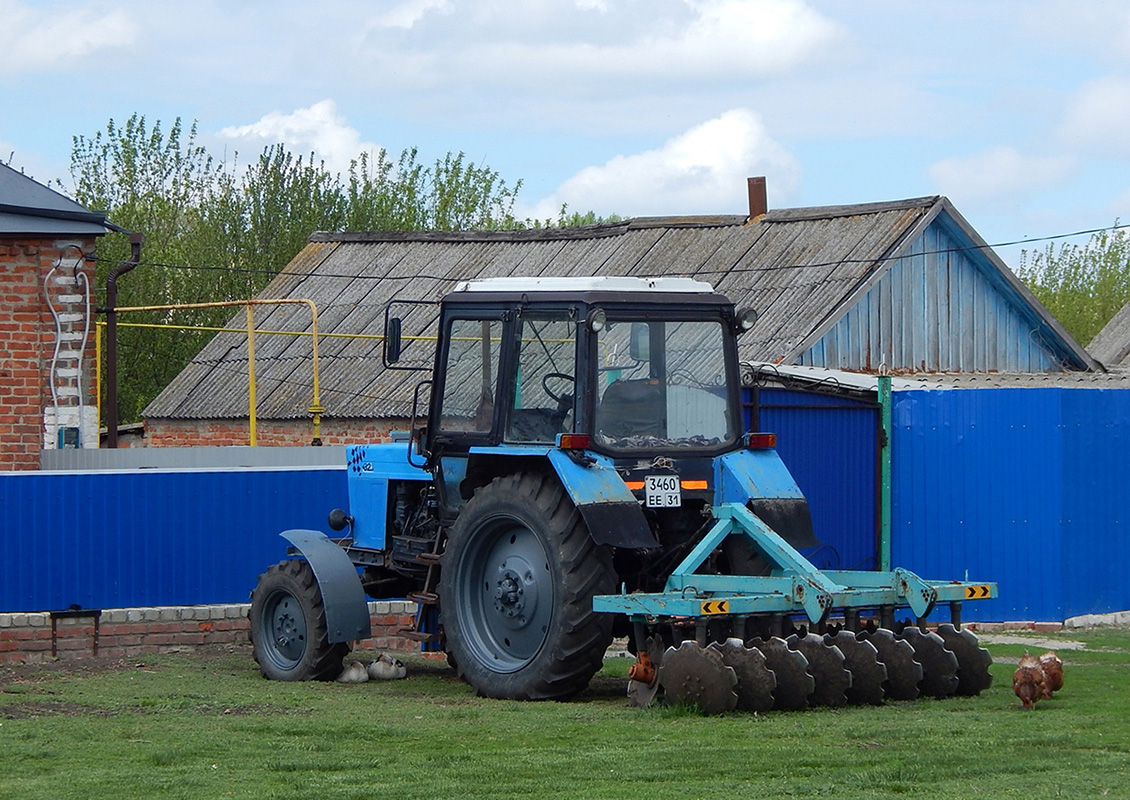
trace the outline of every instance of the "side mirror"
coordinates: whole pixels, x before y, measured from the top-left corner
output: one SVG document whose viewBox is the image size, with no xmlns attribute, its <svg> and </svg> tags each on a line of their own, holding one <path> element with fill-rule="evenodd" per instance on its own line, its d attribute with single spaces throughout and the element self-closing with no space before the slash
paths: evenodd
<svg viewBox="0 0 1130 800">
<path fill-rule="evenodd" d="M 387 363 L 395 363 L 399 361 L 402 349 L 402 341 L 401 336 L 402 322 L 400 318 L 396 317 L 392 317 L 387 320 L 385 335 L 385 356 Z"/>
<path fill-rule="evenodd" d="M 645 362 L 650 361 L 650 331 L 648 323 L 636 322 L 631 325 L 629 341 L 629 354 L 632 359 L 638 362 Z"/>
</svg>

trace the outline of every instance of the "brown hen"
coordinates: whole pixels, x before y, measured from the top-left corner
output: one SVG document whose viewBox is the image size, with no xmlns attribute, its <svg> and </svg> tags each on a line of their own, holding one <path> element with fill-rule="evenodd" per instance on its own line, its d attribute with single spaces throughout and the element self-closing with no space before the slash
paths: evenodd
<svg viewBox="0 0 1130 800">
<path fill-rule="evenodd" d="M 1013 676 L 1013 691 L 1020 699 L 1024 708 L 1033 708 L 1039 698 L 1045 696 L 1046 688 L 1046 677 L 1038 659 L 1026 652 L 1024 656 L 1020 659 L 1018 667 Z"/>
<path fill-rule="evenodd" d="M 1048 650 L 1039 657 L 1038 661 L 1045 674 L 1045 681 L 1044 698 L 1051 698 L 1053 692 L 1061 690 L 1064 684 L 1063 662 L 1054 651 Z"/>
</svg>

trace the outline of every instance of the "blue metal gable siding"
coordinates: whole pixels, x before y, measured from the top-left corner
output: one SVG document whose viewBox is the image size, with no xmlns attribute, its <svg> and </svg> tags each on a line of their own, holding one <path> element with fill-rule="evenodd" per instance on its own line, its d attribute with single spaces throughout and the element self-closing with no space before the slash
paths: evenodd
<svg viewBox="0 0 1130 800">
<path fill-rule="evenodd" d="M 1060 368 L 1050 349 L 1033 336 L 1034 322 L 1022 314 L 1011 289 L 1006 291 L 1000 279 L 976 252 L 967 250 L 936 220 L 913 242 L 907 254 L 892 265 L 890 270 L 798 361 L 802 364 L 839 369 L 877 370 L 882 363 L 894 370 L 1040 372 Z"/>
<path fill-rule="evenodd" d="M 328 510 L 346 505 L 345 467 L 283 470 L 234 470 L 30 473 L 0 474 L 0 505 L 4 510 L 5 527 L 0 534 L 0 611 L 39 611 L 65 608 L 72 604 L 98 608 L 246 602 L 257 577 L 270 564 L 285 557 L 287 543 L 277 535 L 287 528 L 325 529 Z"/>
<path fill-rule="evenodd" d="M 1130 391 L 1072 389 L 965 390 L 896 392 L 894 398 L 893 561 L 931 579 L 964 578 L 999 582 L 1000 599 L 967 604 L 965 618 L 985 620 L 1059 620 L 1080 614 L 1130 609 L 1130 583 L 1125 580 L 1127 563 L 1124 549 L 1125 475 L 1130 473 Z"/>
<path fill-rule="evenodd" d="M 856 401 L 806 392 L 772 389 L 761 389 L 760 429 L 778 435 L 778 452 L 808 500 L 815 532 L 823 547 L 808 554 L 818 567 L 840 569 L 877 569 L 877 463 L 876 459 L 877 411 L 874 406 Z"/>
</svg>

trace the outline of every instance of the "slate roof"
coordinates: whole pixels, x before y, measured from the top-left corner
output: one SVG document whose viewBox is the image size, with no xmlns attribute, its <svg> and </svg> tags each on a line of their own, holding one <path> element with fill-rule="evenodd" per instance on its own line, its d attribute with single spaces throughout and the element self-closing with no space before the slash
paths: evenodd
<svg viewBox="0 0 1130 800">
<path fill-rule="evenodd" d="M 1051 373 L 966 373 L 944 372 L 893 375 L 891 379 L 893 390 L 1008 389 L 1130 389 L 1130 371 L 1074 371 Z M 877 391 L 878 375 L 796 365 L 784 365 L 744 362 L 743 375 L 747 384 L 782 386 L 786 388 L 803 388 L 831 394 L 860 395 L 873 398 Z"/>
<path fill-rule="evenodd" d="M 6 165 L 0 164 L 0 235 L 103 235 L 109 230 L 121 230 L 105 220 L 105 213 L 91 211 L 78 203 L 28 177 Z"/>
<path fill-rule="evenodd" d="M 741 307 L 754 307 L 760 315 L 756 327 L 741 339 L 743 360 L 791 364 L 821 336 L 940 210 L 953 210 L 947 199 L 935 196 L 883 203 L 775 210 L 750 222 L 744 216 L 639 218 L 613 224 L 577 228 L 490 232 L 422 232 L 317 233 L 259 298 L 310 298 L 319 308 L 321 400 L 328 416 L 373 418 L 409 416 L 413 388 L 424 375 L 382 369 L 380 339 L 329 338 L 325 333 L 381 333 L 386 305 L 393 299 L 437 300 L 461 280 L 498 276 L 685 275 L 707 281 Z M 219 419 L 247 417 L 247 342 L 244 334 L 219 333 L 145 410 L 145 418 Z M 311 374 L 309 337 L 257 336 L 256 341 L 257 411 L 261 419 L 309 418 Z M 309 330 L 310 311 L 298 305 L 256 312 L 257 329 Z M 425 333 L 433 316 L 406 325 L 405 333 Z M 245 327 L 242 312 L 230 327 Z M 1020 285 L 1010 272 L 1004 280 Z"/>
<path fill-rule="evenodd" d="M 1130 369 L 1130 302 L 1113 317 L 1095 337 L 1087 348 L 1090 354 L 1108 368 L 1122 367 Z"/>
</svg>

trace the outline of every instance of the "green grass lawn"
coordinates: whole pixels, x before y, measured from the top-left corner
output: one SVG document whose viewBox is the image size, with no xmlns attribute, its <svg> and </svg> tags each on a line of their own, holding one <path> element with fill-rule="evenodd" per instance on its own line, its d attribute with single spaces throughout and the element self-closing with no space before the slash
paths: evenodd
<svg viewBox="0 0 1130 800">
<path fill-rule="evenodd" d="M 440 662 L 411 659 L 408 680 L 357 684 L 266 682 L 246 651 L 146 658 L 136 664 L 69 663 L 38 667 L 0 667 L 0 798 L 222 798 L 509 798 L 767 798 L 790 797 L 865 798 L 1130 797 L 1130 631 L 1104 629 L 1051 635 L 1067 665 L 1065 689 L 1032 711 L 1023 711 L 1011 690 L 1012 662 L 1031 645 L 993 642 L 995 685 L 981 696 L 861 707 L 706 718 L 679 708 L 629 709 L 623 696 L 628 659 L 611 659 L 585 695 L 566 703 L 517 703 L 478 699 Z M 1085 643 L 1084 650 L 1065 649 L 1070 641 Z"/>
</svg>

